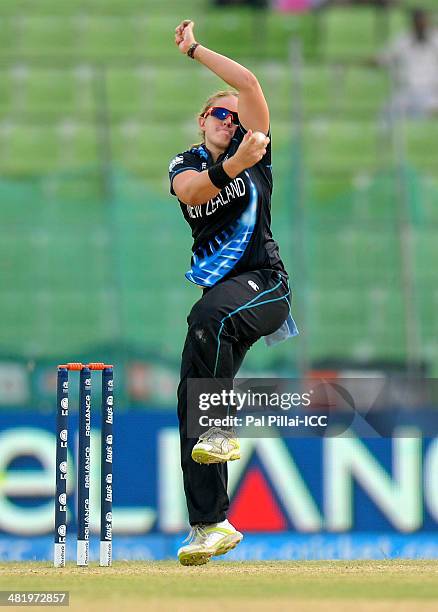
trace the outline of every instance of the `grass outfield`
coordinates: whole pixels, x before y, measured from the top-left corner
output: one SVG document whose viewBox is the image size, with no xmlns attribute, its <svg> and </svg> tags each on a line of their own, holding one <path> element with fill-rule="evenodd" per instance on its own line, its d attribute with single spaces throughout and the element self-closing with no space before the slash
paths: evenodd
<svg viewBox="0 0 438 612">
<path fill-rule="evenodd" d="M 0 590 L 70 590 L 70 609 L 80 609 L 100 611 L 142 610 L 163 612 L 172 611 L 235 612 L 250 611 L 284 610 L 322 612 L 390 612 L 394 611 L 407 612 L 438 611 L 438 561 L 399 561 L 382 561 L 262 562 L 212 562 L 208 565 L 196 567 L 183 567 L 175 562 L 117 562 L 110 568 L 100 568 L 95 565 L 85 568 L 78 568 L 72 564 L 57 570 L 47 563 L 0 563 Z"/>
</svg>

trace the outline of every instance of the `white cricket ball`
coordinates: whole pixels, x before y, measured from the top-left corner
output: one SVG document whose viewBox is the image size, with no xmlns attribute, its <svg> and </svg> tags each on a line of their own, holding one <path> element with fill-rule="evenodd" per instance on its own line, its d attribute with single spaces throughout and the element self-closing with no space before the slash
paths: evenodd
<svg viewBox="0 0 438 612">
<path fill-rule="evenodd" d="M 258 145 L 259 144 L 265 144 L 266 137 L 265 134 L 259 131 L 255 131 L 252 135 L 252 137 Z"/>
</svg>

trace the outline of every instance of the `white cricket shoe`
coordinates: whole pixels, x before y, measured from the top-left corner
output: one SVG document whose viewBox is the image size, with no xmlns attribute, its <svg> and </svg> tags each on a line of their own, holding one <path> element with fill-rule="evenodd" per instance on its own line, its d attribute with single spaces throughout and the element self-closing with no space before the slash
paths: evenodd
<svg viewBox="0 0 438 612">
<path fill-rule="evenodd" d="M 190 566 L 206 564 L 214 556 L 222 555 L 227 553 L 238 545 L 243 538 L 243 534 L 235 529 L 227 519 L 219 523 L 213 524 L 197 525 L 192 527 L 188 536 L 184 542 L 189 542 L 178 550 L 178 559 L 182 565 Z"/>
<path fill-rule="evenodd" d="M 240 459 L 240 446 L 239 442 L 233 431 L 226 431 L 216 427 L 212 427 L 201 435 L 192 450 L 192 459 L 197 462 L 202 464 L 223 463 Z"/>
</svg>

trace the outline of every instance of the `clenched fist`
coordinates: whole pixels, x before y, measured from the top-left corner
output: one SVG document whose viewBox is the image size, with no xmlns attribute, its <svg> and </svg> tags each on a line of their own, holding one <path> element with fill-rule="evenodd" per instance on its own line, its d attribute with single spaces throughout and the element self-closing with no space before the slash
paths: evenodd
<svg viewBox="0 0 438 612">
<path fill-rule="evenodd" d="M 175 42 L 182 54 L 187 54 L 188 51 L 191 45 L 196 42 L 194 36 L 193 32 L 194 26 L 194 22 L 190 20 L 183 20 L 175 29 Z"/>
</svg>

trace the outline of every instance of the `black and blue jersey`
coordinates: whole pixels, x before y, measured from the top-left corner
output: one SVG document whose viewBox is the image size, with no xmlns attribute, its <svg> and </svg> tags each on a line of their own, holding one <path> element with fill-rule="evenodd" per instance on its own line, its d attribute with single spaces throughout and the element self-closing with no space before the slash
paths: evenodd
<svg viewBox="0 0 438 612">
<path fill-rule="evenodd" d="M 193 240 L 191 269 L 186 273 L 186 277 L 191 281 L 201 286 L 207 287 L 215 285 L 219 280 L 252 270 L 273 269 L 286 274 L 279 252 L 279 248 L 271 234 L 271 200 L 273 184 L 271 158 L 271 143 L 269 143 L 264 157 L 254 166 L 244 171 L 235 178 L 213 198 L 206 203 L 196 206 L 189 206 L 180 201 L 181 210 L 192 231 Z M 173 189 L 173 179 L 180 173 L 190 169 L 200 172 L 215 164 L 206 146 L 202 144 L 177 155 L 172 160 L 169 167 L 170 189 L 172 195 L 176 195 Z M 227 150 L 216 161 L 223 161 L 235 154 L 246 132 L 240 124 Z"/>
</svg>

